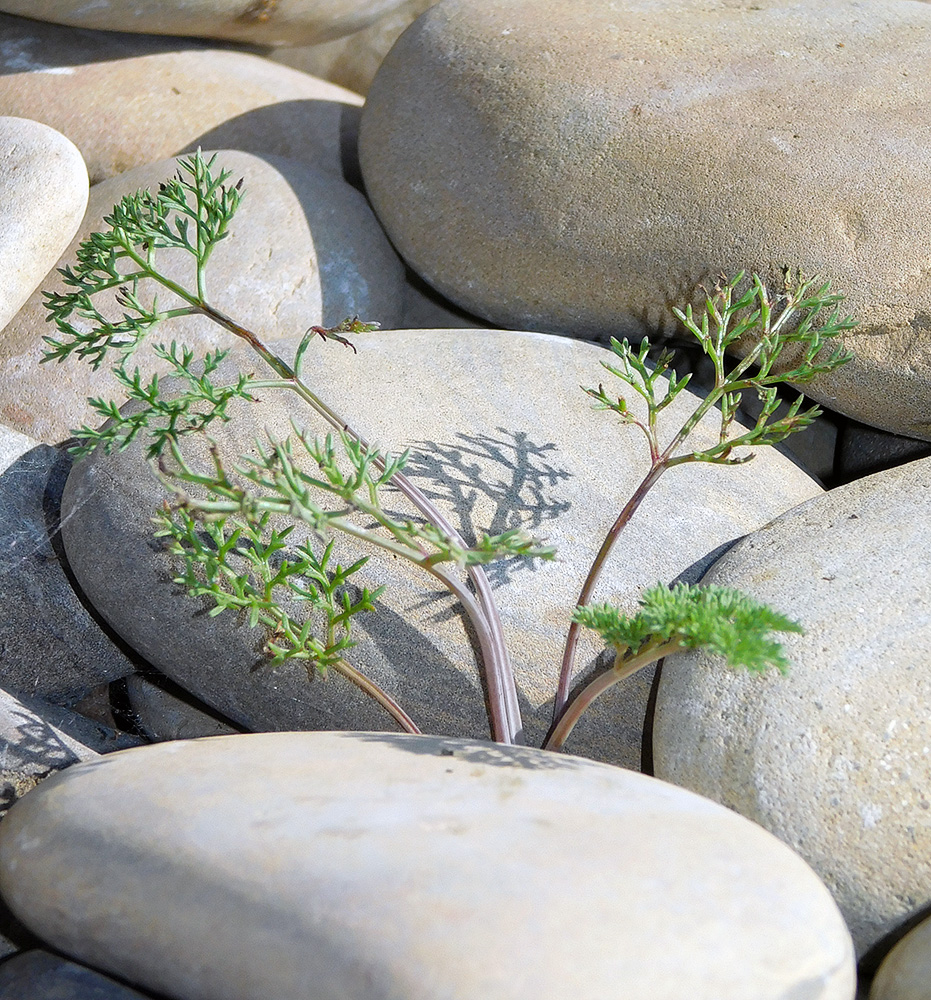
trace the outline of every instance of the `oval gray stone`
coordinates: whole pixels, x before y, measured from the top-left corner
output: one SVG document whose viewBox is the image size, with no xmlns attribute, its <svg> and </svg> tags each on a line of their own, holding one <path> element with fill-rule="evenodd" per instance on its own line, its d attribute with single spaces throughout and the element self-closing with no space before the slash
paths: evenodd
<svg viewBox="0 0 931 1000">
<path fill-rule="evenodd" d="M 75 592 L 57 535 L 61 496 L 71 463 L 68 455 L 0 425 L 0 607 L 0 685 L 11 692 L 72 705 L 97 685 L 122 677 L 134 670 L 133 664 L 100 626 Z"/>
<path fill-rule="evenodd" d="M 383 62 L 366 98 L 359 150 L 367 191 L 393 242 L 408 263 L 448 298 L 501 326 L 581 335 L 638 337 L 673 326 L 670 306 L 695 298 L 720 275 L 755 270 L 774 292 L 783 287 L 785 267 L 829 279 L 861 326 L 845 339 L 856 360 L 812 386 L 811 394 L 835 410 L 899 434 L 931 438 L 931 277 L 925 256 L 931 225 L 930 79 L 922 71 L 931 38 L 931 5 L 893 1 L 817 0 L 800 5 L 790 0 L 642 0 L 611 4 L 598 0 L 442 0 L 405 32 Z"/>
<path fill-rule="evenodd" d="M 590 563 L 620 508 L 646 472 L 648 457 L 637 430 L 613 427 L 611 417 L 594 410 L 578 386 L 597 384 L 613 354 L 593 344 L 539 334 L 477 330 L 388 331 L 356 338 L 358 356 L 339 346 L 319 344 L 305 358 L 307 377 L 317 392 L 345 413 L 368 439 L 394 451 L 416 449 L 406 471 L 468 538 L 521 525 L 558 548 L 557 564 L 506 562 L 490 568 L 520 689 L 528 742 L 539 743 L 550 725 L 553 695 L 569 616 Z M 380 729 L 393 725 L 385 713 L 337 674 L 308 683 L 304 666 L 290 662 L 273 671 L 261 668 L 264 637 L 229 613 L 208 619 L 203 602 L 178 595 L 175 563 L 153 542 L 150 518 L 163 497 L 135 446 L 117 455 L 91 457 L 69 477 L 65 542 L 71 564 L 93 606 L 148 662 L 228 717 L 249 729 Z M 596 597 L 632 610 L 643 587 L 679 576 L 695 580 L 717 549 L 821 490 L 785 457 L 765 448 L 754 461 L 735 470 L 706 464 L 682 466 L 661 479 L 609 561 Z M 473 640 L 456 601 L 420 570 L 375 552 L 359 583 L 388 586 L 376 613 L 356 619 L 358 644 L 348 659 L 397 697 L 426 732 L 485 738 L 489 731 Z M 650 678 L 645 673 L 602 699 L 576 729 L 570 750 L 637 767 Z M 232 422 L 214 431 L 229 457 L 252 450 L 256 436 L 289 434 L 291 418 L 316 431 L 328 430 L 289 394 L 267 391 L 260 405 L 239 405 Z M 672 433 L 699 402 L 687 389 L 661 415 Z M 593 670 L 603 647 L 584 639 L 578 664 L 581 673 Z M 717 440 L 717 428 L 708 419 L 695 440 L 702 448 Z M 359 557 L 358 547 L 336 547 L 345 565 Z M 389 493 L 392 511 L 406 511 L 400 498 Z M 254 359 L 239 353 L 238 364 L 254 371 Z M 295 345 L 278 344 L 285 358 Z"/>
<path fill-rule="evenodd" d="M 379 16 L 399 5 L 401 0 L 248 0 L 106 0 L 88 3 L 84 0 L 44 0 L 40 8 L 28 0 L 2 0 L 3 11 L 76 27 L 167 35 L 197 36 L 263 44 L 305 45 L 325 41 L 363 29 Z"/>
<path fill-rule="evenodd" d="M 133 674 L 126 678 L 126 689 L 129 703 L 141 729 L 152 742 L 233 734 L 240 731 L 215 714 L 210 714 L 202 704 L 195 704 L 192 699 L 174 685 L 170 687 L 142 674 Z"/>
<path fill-rule="evenodd" d="M 207 276 L 208 301 L 269 342 L 300 335 L 312 324 L 334 325 L 354 314 L 392 326 L 401 315 L 404 290 L 404 270 L 361 194 L 341 179 L 300 162 L 227 150 L 218 154 L 215 172 L 223 165 L 232 172 L 230 185 L 244 177 L 245 195 L 228 234 L 211 255 Z M 42 291 L 67 291 L 61 276 L 52 272 L 0 337 L 0 360 L 5 376 L 0 386 L 0 416 L 15 428 L 52 443 L 68 437 L 72 429 L 95 419 L 86 397 L 112 398 L 121 389 L 106 365 L 96 372 L 74 358 L 59 366 L 42 365 L 41 359 L 48 346 L 42 338 L 59 334 L 48 322 Z M 94 186 L 86 218 L 60 264 L 73 264 L 78 243 L 103 227 L 103 219 L 123 196 L 144 189 L 152 190 L 178 171 L 177 158 L 135 169 Z M 145 373 L 152 367 L 152 344 L 176 339 L 206 351 L 231 340 L 230 335 L 201 315 L 174 320 L 165 336 L 158 329 L 134 359 Z M 168 276 L 189 288 L 196 287 L 191 255 L 162 250 L 160 266 Z M 153 289 L 164 304 L 168 292 L 141 281 L 142 301 L 149 301 Z"/>
<path fill-rule="evenodd" d="M 704 799 L 642 775 L 561 755 L 478 742 L 379 734 L 281 733 L 168 743 L 126 752 L 72 769 L 21 800 L 0 827 L 0 889 L 19 918 L 57 947 L 92 965 L 184 1000 L 337 1000 L 556 1000 L 570 991 L 580 1000 L 603 1000 L 622 991 L 632 1000 L 717 1000 L 852 999 L 855 987 L 850 937 L 827 891 L 798 856 L 754 824 Z"/>
<path fill-rule="evenodd" d="M 347 90 L 251 54 L 189 40 L 76 29 L 0 14 L 0 114 L 36 119 L 62 132 L 79 148 L 86 162 L 91 183 L 195 148 L 228 148 L 297 159 L 341 175 L 357 179 L 356 138 L 361 97 Z M 132 102 L 116 110 L 112 94 L 132 95 Z M 31 17 L 37 5 L 30 4 Z"/>
<path fill-rule="evenodd" d="M 766 827 L 805 857 L 835 895 L 861 954 L 931 903 L 931 724 L 926 707 L 931 701 L 931 545 L 931 459 L 926 459 L 846 485 L 805 503 L 738 543 L 709 570 L 703 581 L 740 588 L 801 622 L 807 633 L 784 642 L 792 665 L 789 675 L 757 677 L 727 670 L 703 655 L 681 654 L 667 659 L 658 691 L 654 728 L 655 774 L 723 803 Z"/>
<path fill-rule="evenodd" d="M 0 331 L 8 323 L 36 288 L 67 247 L 81 223 L 88 200 L 87 171 L 79 150 L 65 136 L 40 122 L 12 117 L 0 117 L 0 294 Z"/>
</svg>

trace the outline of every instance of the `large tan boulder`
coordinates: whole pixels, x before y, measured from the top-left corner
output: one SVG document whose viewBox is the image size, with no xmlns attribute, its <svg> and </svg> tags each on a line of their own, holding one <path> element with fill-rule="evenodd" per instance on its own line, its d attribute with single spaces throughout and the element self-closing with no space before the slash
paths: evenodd
<svg viewBox="0 0 931 1000">
<path fill-rule="evenodd" d="M 561 1000 L 569 994 L 577 1000 L 788 1000 L 853 1000 L 855 974 L 850 937 L 826 889 L 797 856 L 765 831 L 718 805 L 645 776 L 571 757 L 474 741 L 365 733 L 279 733 L 172 742 L 108 756 L 54 777 L 14 806 L 0 828 L 0 887 L 12 910 L 45 941 L 80 960 L 170 997 L 220 1000 Z"/>
<path fill-rule="evenodd" d="M 931 724 L 927 707 L 931 701 L 931 531 L 931 459 L 925 459 L 854 482 L 807 502 L 742 540 L 713 566 L 702 581 L 739 588 L 798 620 L 807 632 L 785 642 L 791 665 L 789 675 L 755 676 L 728 670 L 704 654 L 681 654 L 666 659 L 658 690 L 653 734 L 655 774 L 718 801 L 766 827 L 804 856 L 834 893 L 861 955 L 931 904 Z"/>
<path fill-rule="evenodd" d="M 783 0 L 646 0 L 610 4 L 595 0 L 443 0 L 410 27 L 390 52 L 371 87 L 363 117 L 360 152 L 367 191 L 394 244 L 415 270 L 460 305 L 502 326 L 586 335 L 640 335 L 671 326 L 670 306 L 696 295 L 699 285 L 743 268 L 760 273 L 774 290 L 782 288 L 786 267 L 829 278 L 861 325 L 847 340 L 856 361 L 812 387 L 815 397 L 847 415 L 901 434 L 931 437 L 931 274 L 926 263 L 931 230 L 930 77 L 924 72 L 931 43 L 931 5 L 888 1 L 816 0 L 801 5 Z"/>
</svg>

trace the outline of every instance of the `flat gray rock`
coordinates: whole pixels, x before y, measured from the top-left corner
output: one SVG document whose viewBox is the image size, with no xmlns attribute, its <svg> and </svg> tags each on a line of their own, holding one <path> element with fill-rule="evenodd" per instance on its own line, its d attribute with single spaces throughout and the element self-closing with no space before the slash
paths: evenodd
<svg viewBox="0 0 931 1000">
<path fill-rule="evenodd" d="M 416 271 L 459 305 L 504 327 L 633 339 L 673 328 L 671 306 L 702 296 L 722 272 L 756 271 L 774 292 L 783 287 L 785 267 L 829 279 L 861 326 L 845 339 L 856 360 L 812 386 L 811 395 L 843 414 L 896 433 L 931 438 L 931 280 L 926 251 L 931 226 L 930 79 L 924 72 L 931 38 L 931 5 L 890 0 L 812 0 L 801 5 L 791 0 L 635 0 L 613 4 L 590 0 L 442 0 L 405 32 L 383 62 L 367 96 L 359 142 L 367 192 L 394 245 Z"/>
<path fill-rule="evenodd" d="M 0 276 L 0 331 L 6 325 L 36 288 L 70 242 L 82 220 L 88 197 L 87 171 L 79 150 L 64 136 L 40 122 L 10 117 L 0 117 Z"/>
<path fill-rule="evenodd" d="M 228 148 L 298 159 L 338 174 L 357 177 L 356 138 L 361 97 L 340 87 L 254 55 L 188 39 L 76 29 L 0 13 L 0 114 L 40 120 L 68 137 L 84 155 L 91 183 L 195 148 Z M 132 95 L 118 109 L 113 94 Z M 36 3 L 28 3 L 30 17 L 35 17 Z"/>
<path fill-rule="evenodd" d="M 398 6 L 403 0 L 248 0 L 108 0 L 89 3 L 85 0 L 43 0 L 39 10 L 31 0 L 2 0 L 0 6 L 5 12 L 86 28 L 169 35 L 189 35 L 273 45 L 305 45 L 340 37 L 365 28 L 382 14 Z"/>
<path fill-rule="evenodd" d="M 104 754 L 143 745 L 149 741 L 142 738 L 119 730 L 110 725 L 89 717 L 76 709 L 71 709 L 34 698 L 20 695 L 14 697 L 16 704 L 15 709 L 17 713 L 25 712 L 42 719 L 43 723 L 95 754 Z"/>
<path fill-rule="evenodd" d="M 757 826 L 707 800 L 639 774 L 561 755 L 478 742 L 382 734 L 284 733 L 169 743 L 121 753 L 75 768 L 29 795 L 0 824 L 0 889 L 16 914 L 50 943 L 89 964 L 183 1000 L 551 1000 L 600 1000 L 621 994 L 630 1000 L 784 1000 L 788 997 L 853 1000 L 855 977 L 851 939 L 828 892 L 798 856 Z"/>
<path fill-rule="evenodd" d="M 803 855 L 834 893 L 861 954 L 931 904 L 931 796 L 931 724 L 927 709 L 931 696 L 931 560 L 931 459 L 925 459 L 848 484 L 803 504 L 741 541 L 711 568 L 703 581 L 740 588 L 801 622 L 807 635 L 791 637 L 784 643 L 792 666 L 789 675 L 754 676 L 728 670 L 704 656 L 680 654 L 667 659 L 658 691 L 654 729 L 654 773 L 725 804 L 767 828 Z"/>
<path fill-rule="evenodd" d="M 839 444 L 837 460 L 837 474 L 843 483 L 858 478 L 931 455 L 931 443 L 912 438 L 895 435 L 853 422 L 847 422 L 843 428 Z"/>
<path fill-rule="evenodd" d="M 4 814 L 16 800 L 54 772 L 70 766 L 78 761 L 94 759 L 98 754 L 50 722 L 47 711 L 36 711 L 5 691 L 0 690 L 0 815 Z"/>
<path fill-rule="evenodd" d="M 616 356 L 590 343 L 536 334 L 481 330 L 387 331 L 356 338 L 359 355 L 336 345 L 318 344 L 304 362 L 316 391 L 352 416 L 360 432 L 386 449 L 416 449 L 406 471 L 468 537 L 522 525 L 558 548 L 557 563 L 508 562 L 490 568 L 517 677 L 528 743 L 539 744 L 547 729 L 569 615 L 591 561 L 622 505 L 646 472 L 648 458 L 639 434 L 593 408 L 579 386 L 596 384 L 605 374 L 599 363 Z M 75 469 L 68 481 L 65 540 L 70 562 L 93 606 L 148 662 L 232 720 L 250 729 L 382 729 L 394 725 L 385 713 L 337 674 L 308 683 L 304 666 L 292 661 L 273 671 L 262 667 L 265 636 L 228 613 L 210 619 L 201 600 L 186 598 L 172 582 L 177 566 L 153 540 L 150 519 L 162 496 L 137 448 L 116 455 L 93 457 Z M 708 465 L 682 466 L 662 478 L 609 562 L 595 600 L 613 600 L 632 611 L 643 587 L 678 577 L 697 580 L 713 551 L 821 491 L 809 477 L 780 454 L 764 448 L 754 461 L 734 469 Z M 397 697 L 425 732 L 484 738 L 489 731 L 473 639 L 454 600 L 419 569 L 375 553 L 358 584 L 389 586 L 375 614 L 356 618 L 358 643 L 348 659 Z M 570 750 L 637 768 L 650 677 L 638 676 L 601 699 L 574 732 Z M 242 405 L 216 434 L 230 456 L 252 449 L 256 436 L 289 433 L 291 417 L 320 432 L 290 394 L 267 392 L 259 406 Z M 699 401 L 687 391 L 662 413 L 672 434 Z M 592 671 L 603 647 L 585 640 L 578 669 Z M 717 429 L 706 422 L 697 441 L 717 441 Z M 359 557 L 358 548 L 336 548 L 345 565 Z"/>
<path fill-rule="evenodd" d="M 0 618 L 0 685 L 7 690 L 72 706 L 92 688 L 130 673 L 135 666 L 111 640 L 81 602 L 70 581 L 68 568 L 61 562 L 51 535 L 57 528 L 61 494 L 71 462 L 67 455 L 0 425 L 0 604 L 4 608 Z"/>
<path fill-rule="evenodd" d="M 341 179 L 297 161 L 224 150 L 218 155 L 215 170 L 223 166 L 232 171 L 231 184 L 244 177 L 245 194 L 227 237 L 211 255 L 207 279 L 208 301 L 269 342 L 302 335 L 310 325 L 332 326 L 355 315 L 392 327 L 401 316 L 405 280 L 402 266 L 361 194 Z M 5 374 L 0 386 L 0 416 L 17 429 L 51 443 L 68 438 L 71 430 L 95 419 L 86 397 L 114 398 L 121 390 L 106 364 L 97 372 L 74 358 L 61 365 L 42 364 L 46 336 L 58 337 L 58 331 L 47 322 L 48 310 L 40 292 L 67 290 L 59 274 L 51 273 L 0 337 L 0 362 Z M 151 190 L 178 171 L 177 158 L 135 169 L 94 186 L 85 220 L 59 264 L 74 264 L 79 243 L 104 226 L 102 221 L 122 197 L 142 189 Z M 146 373 L 152 365 L 154 344 L 176 340 L 204 351 L 229 342 L 232 336 L 202 316 L 181 318 L 154 332 L 132 362 Z M 169 276 L 190 288 L 195 287 L 193 256 L 163 253 L 161 265 Z M 139 291 L 146 301 L 152 290 L 142 281 Z M 160 302 L 167 302 L 171 295 L 156 287 Z"/>
</svg>

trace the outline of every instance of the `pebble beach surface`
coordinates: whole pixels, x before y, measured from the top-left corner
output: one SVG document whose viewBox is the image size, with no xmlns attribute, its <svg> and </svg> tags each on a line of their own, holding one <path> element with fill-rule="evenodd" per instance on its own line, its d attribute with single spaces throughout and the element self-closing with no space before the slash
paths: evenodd
<svg viewBox="0 0 931 1000">
<path fill-rule="evenodd" d="M 335 0 L 0 3 L 0 646 L 0 999 L 56 1000 L 589 1000 L 931 1000 L 931 866 L 928 506 L 931 489 L 930 93 L 920 69 L 931 56 L 931 4 L 904 0 L 734 0 Z M 243 201 L 203 275 L 204 296 L 225 327 L 166 292 L 163 318 L 129 363 L 178 400 L 156 343 L 181 342 L 200 353 L 227 349 L 216 378 L 265 380 L 214 425 L 197 461 L 235 464 L 297 429 L 331 431 L 232 329 L 254 330 L 278 357 L 293 359 L 305 333 L 355 317 L 381 325 L 344 346 L 315 335 L 303 355 L 303 379 L 381 449 L 410 452 L 406 473 L 466 540 L 523 527 L 557 549 L 556 561 L 509 559 L 486 567 L 513 667 L 523 746 L 494 743 L 480 639 L 468 618 L 472 589 L 452 593 L 402 559 L 373 555 L 344 600 L 376 594 L 345 657 L 411 714 L 425 735 L 408 734 L 338 668 L 323 676 L 296 658 L 271 668 L 266 649 L 277 636 L 179 585 L 180 563 L 151 523 L 167 496 L 136 439 L 123 451 L 74 458 L 71 436 L 125 385 L 108 364 L 42 363 L 53 328 L 43 293 L 70 290 L 62 273 L 121 199 L 183 175 L 195 149 L 243 183 Z M 784 642 L 791 669 L 754 677 L 705 654 L 681 653 L 613 688 L 581 719 L 562 754 L 540 749 L 548 734 L 568 617 L 600 542 L 650 466 L 644 434 L 594 407 L 581 386 L 621 393 L 609 337 L 666 343 L 692 381 L 659 416 L 674 431 L 714 388 L 714 368 L 688 343 L 673 308 L 700 307 L 717 280 L 755 272 L 776 302 L 798 271 L 829 281 L 859 325 L 840 337 L 852 360 L 801 388 L 825 409 L 804 431 L 732 468 L 696 461 L 660 478 L 605 566 L 595 596 L 633 613 L 642 589 L 659 581 L 737 586 L 804 625 Z M 603 642 L 584 637 L 575 685 L 612 664 Z M 185 252 L 149 247 L 182 291 L 193 272 Z M 721 422 L 713 409 L 696 427 L 690 449 L 714 447 Z M 420 518 L 400 492 L 386 493 L 392 517 Z M 736 420 L 752 428 L 763 405 L 748 392 Z M 331 565 L 358 560 L 360 549 L 339 536 Z M 288 536 L 286 554 L 320 539 L 307 530 Z M 630 391 L 628 421 L 647 420 L 643 401 Z M 72 322 L 79 337 L 92 328 L 87 309 Z M 772 404 L 790 420 L 793 389 Z"/>
</svg>

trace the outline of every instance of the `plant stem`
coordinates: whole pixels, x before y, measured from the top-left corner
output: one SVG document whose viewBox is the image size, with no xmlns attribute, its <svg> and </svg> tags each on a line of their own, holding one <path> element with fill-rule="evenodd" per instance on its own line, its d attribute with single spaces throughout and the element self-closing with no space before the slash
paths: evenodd
<svg viewBox="0 0 931 1000">
<path fill-rule="evenodd" d="M 619 654 L 613 667 L 595 677 L 572 701 L 558 719 L 544 745 L 544 750 L 561 750 L 578 720 L 590 705 L 606 690 L 646 666 L 680 649 L 681 645 L 676 641 L 670 641 L 664 644 L 651 646 L 629 659 L 622 659 Z"/>
<path fill-rule="evenodd" d="M 608 557 L 618 537 L 642 502 L 646 495 L 667 468 L 693 460 L 691 455 L 673 456 L 674 451 L 684 442 L 709 410 L 718 403 L 726 391 L 732 391 L 717 353 L 712 355 L 715 362 L 715 385 L 706 397 L 702 399 L 666 448 L 660 454 L 656 442 L 655 407 L 650 406 L 650 424 L 647 433 L 652 460 L 650 469 L 625 506 L 609 531 L 591 566 L 577 601 L 580 606 L 588 603 Z M 577 654 L 580 625 L 574 621 L 568 630 L 554 702 L 553 724 L 558 721 L 566 706 Z M 751 355 L 755 359 L 760 349 L 758 345 Z M 739 366 L 741 374 L 751 362 Z"/>
<path fill-rule="evenodd" d="M 668 451 L 652 461 L 650 469 L 613 524 L 591 566 L 578 598 L 577 605 L 584 605 L 588 603 L 609 554 L 620 534 L 627 525 L 649 491 L 667 467 Z M 554 701 L 554 725 L 560 718 L 567 703 L 574 668 L 581 625 L 573 621 L 568 631 L 560 673 Z"/>
<path fill-rule="evenodd" d="M 378 685 L 344 660 L 340 659 L 333 664 L 333 668 L 348 679 L 387 710 L 404 731 L 415 734 L 421 734 L 420 730 L 410 717 L 397 702 Z"/>
<path fill-rule="evenodd" d="M 479 614 L 470 614 L 480 645 L 485 672 L 493 736 L 496 741 L 508 744 L 523 742 L 521 720 L 515 680 L 507 651 L 499 612 L 486 576 L 481 567 L 473 566 L 467 569 L 477 593 Z M 334 427 L 350 436 L 365 448 L 369 443 L 305 384 L 288 364 L 270 350 L 257 336 L 205 301 L 200 301 L 174 282 L 167 282 L 159 276 L 159 280 L 200 312 L 248 344 L 301 398 Z M 440 530 L 459 546 L 466 548 L 466 543 L 452 525 L 433 503 L 404 475 L 398 471 L 391 480 L 403 495 Z M 146 268 L 146 263 L 138 258 L 139 265 Z M 383 469 L 380 459 L 376 464 Z"/>
</svg>

